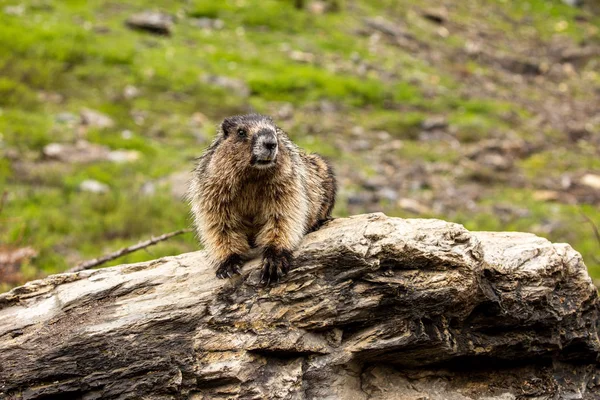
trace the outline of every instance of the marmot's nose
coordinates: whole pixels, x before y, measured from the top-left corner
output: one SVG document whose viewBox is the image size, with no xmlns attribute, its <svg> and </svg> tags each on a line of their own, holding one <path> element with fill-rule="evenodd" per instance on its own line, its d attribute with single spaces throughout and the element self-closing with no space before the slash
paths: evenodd
<svg viewBox="0 0 600 400">
<path fill-rule="evenodd" d="M 269 150 L 273 150 L 276 148 L 277 144 L 277 142 L 276 141 L 268 140 L 263 142 L 264 147 Z"/>
</svg>

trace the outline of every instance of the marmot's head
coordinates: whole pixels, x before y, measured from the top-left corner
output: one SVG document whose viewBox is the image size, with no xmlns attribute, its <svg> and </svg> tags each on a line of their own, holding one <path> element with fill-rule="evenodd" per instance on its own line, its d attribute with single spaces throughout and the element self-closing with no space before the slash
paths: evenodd
<svg viewBox="0 0 600 400">
<path fill-rule="evenodd" d="M 228 147 L 229 153 L 237 156 L 243 162 L 247 160 L 250 166 L 257 168 L 265 169 L 275 165 L 279 149 L 277 133 L 278 130 L 270 117 L 256 114 L 250 114 L 228 117 L 222 123 L 221 128 L 224 144 Z"/>
</svg>

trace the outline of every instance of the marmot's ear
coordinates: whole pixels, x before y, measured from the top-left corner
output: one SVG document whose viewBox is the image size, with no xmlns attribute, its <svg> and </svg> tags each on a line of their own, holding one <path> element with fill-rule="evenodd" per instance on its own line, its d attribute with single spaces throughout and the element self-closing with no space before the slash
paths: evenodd
<svg viewBox="0 0 600 400">
<path fill-rule="evenodd" d="M 222 131 L 224 137 L 227 137 L 233 128 L 235 128 L 235 123 L 232 118 L 225 118 L 222 123 L 221 126 Z"/>
</svg>

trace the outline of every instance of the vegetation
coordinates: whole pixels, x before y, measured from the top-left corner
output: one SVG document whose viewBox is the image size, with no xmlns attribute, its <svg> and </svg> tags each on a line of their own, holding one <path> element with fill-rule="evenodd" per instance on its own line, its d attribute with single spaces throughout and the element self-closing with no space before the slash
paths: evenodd
<svg viewBox="0 0 600 400">
<path fill-rule="evenodd" d="M 337 11 L 320 10 L 308 1 L 300 10 L 292 0 L 165 1 L 33 0 L 21 2 L 0 0 L 0 193 L 7 193 L 0 210 L 0 254 L 29 245 L 39 254 L 20 263 L 16 280 L 0 284 L 0 289 L 46 274 L 61 272 L 79 262 L 190 224 L 187 205 L 171 192 L 174 174 L 188 171 L 214 134 L 219 120 L 227 115 L 252 111 L 272 114 L 301 146 L 328 156 L 339 171 L 343 187 L 335 215 L 380 210 L 399 217 L 415 216 L 392 199 L 355 204 L 349 198 L 365 189 L 363 181 L 381 173 L 372 162 L 373 148 L 383 130 L 388 134 L 381 140 L 400 143 L 385 155 L 397 158 L 403 167 L 420 162 L 431 175 L 410 190 L 398 185 L 399 196 L 432 204 L 424 215 L 459 222 L 473 230 L 523 230 L 572 244 L 582 255 L 593 276 L 600 277 L 600 247 L 591 225 L 600 225 L 600 195 L 574 193 L 551 185 L 567 175 L 575 181 L 584 174 L 600 174 L 597 112 L 600 83 L 598 54 L 568 64 L 552 55 L 554 43 L 577 49 L 600 42 L 600 19 L 594 10 L 569 7 L 558 0 L 472 1 L 452 2 L 441 24 L 423 17 L 439 2 L 427 1 L 420 3 L 393 0 L 335 2 Z M 133 151 L 136 156 L 122 163 L 106 159 L 78 162 L 51 159 L 43 150 L 50 143 L 74 144 L 82 139 L 100 149 Z M 506 170 L 469 166 L 473 151 L 489 140 L 526 141 L 526 147 Z M 126 27 L 128 16 L 148 9 L 173 15 L 172 35 L 160 36 Z M 196 239 L 189 233 L 112 263 L 135 262 L 198 249 Z M 565 103 L 583 104 L 573 122 L 584 125 L 582 137 L 573 142 L 562 124 L 551 122 L 552 108 Z M 447 180 L 457 187 L 474 187 L 473 201 L 436 208 L 435 199 L 442 196 L 434 182 Z M 444 116 L 447 126 L 441 128 L 452 140 L 422 138 L 423 124 L 432 116 Z M 81 124 L 81 109 L 93 109 L 110 117 L 115 124 L 105 127 Z M 364 18 L 383 16 L 398 27 L 397 38 L 364 24 Z M 534 77 L 510 68 L 532 58 L 543 71 Z M 83 191 L 81 184 L 90 179 L 108 186 L 102 193 Z M 499 205 L 528 211 L 500 218 L 494 210 Z M 469 57 L 475 45 L 491 53 Z M 213 76 L 230 78 L 228 83 L 214 83 Z M 368 142 L 365 150 L 354 146 L 358 139 Z M 555 191 L 556 197 L 540 196 L 540 191 Z"/>
</svg>

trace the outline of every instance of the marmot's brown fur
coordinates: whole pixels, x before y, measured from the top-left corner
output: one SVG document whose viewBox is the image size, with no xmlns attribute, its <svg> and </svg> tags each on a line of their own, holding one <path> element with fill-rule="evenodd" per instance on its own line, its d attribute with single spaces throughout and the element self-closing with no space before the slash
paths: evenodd
<svg viewBox="0 0 600 400">
<path fill-rule="evenodd" d="M 270 117 L 253 114 L 225 118 L 216 138 L 199 160 L 188 193 L 197 232 L 217 270 L 216 275 L 220 278 L 230 277 L 240 273 L 243 256 L 255 247 L 261 248 L 263 253 L 263 267 L 261 281 L 265 284 L 276 281 L 288 272 L 292 258 L 292 253 L 306 233 L 319 228 L 331 215 L 335 200 L 336 182 L 332 169 L 324 159 L 315 154 L 306 154 L 289 139 L 285 132 L 276 126 Z"/>
</svg>

